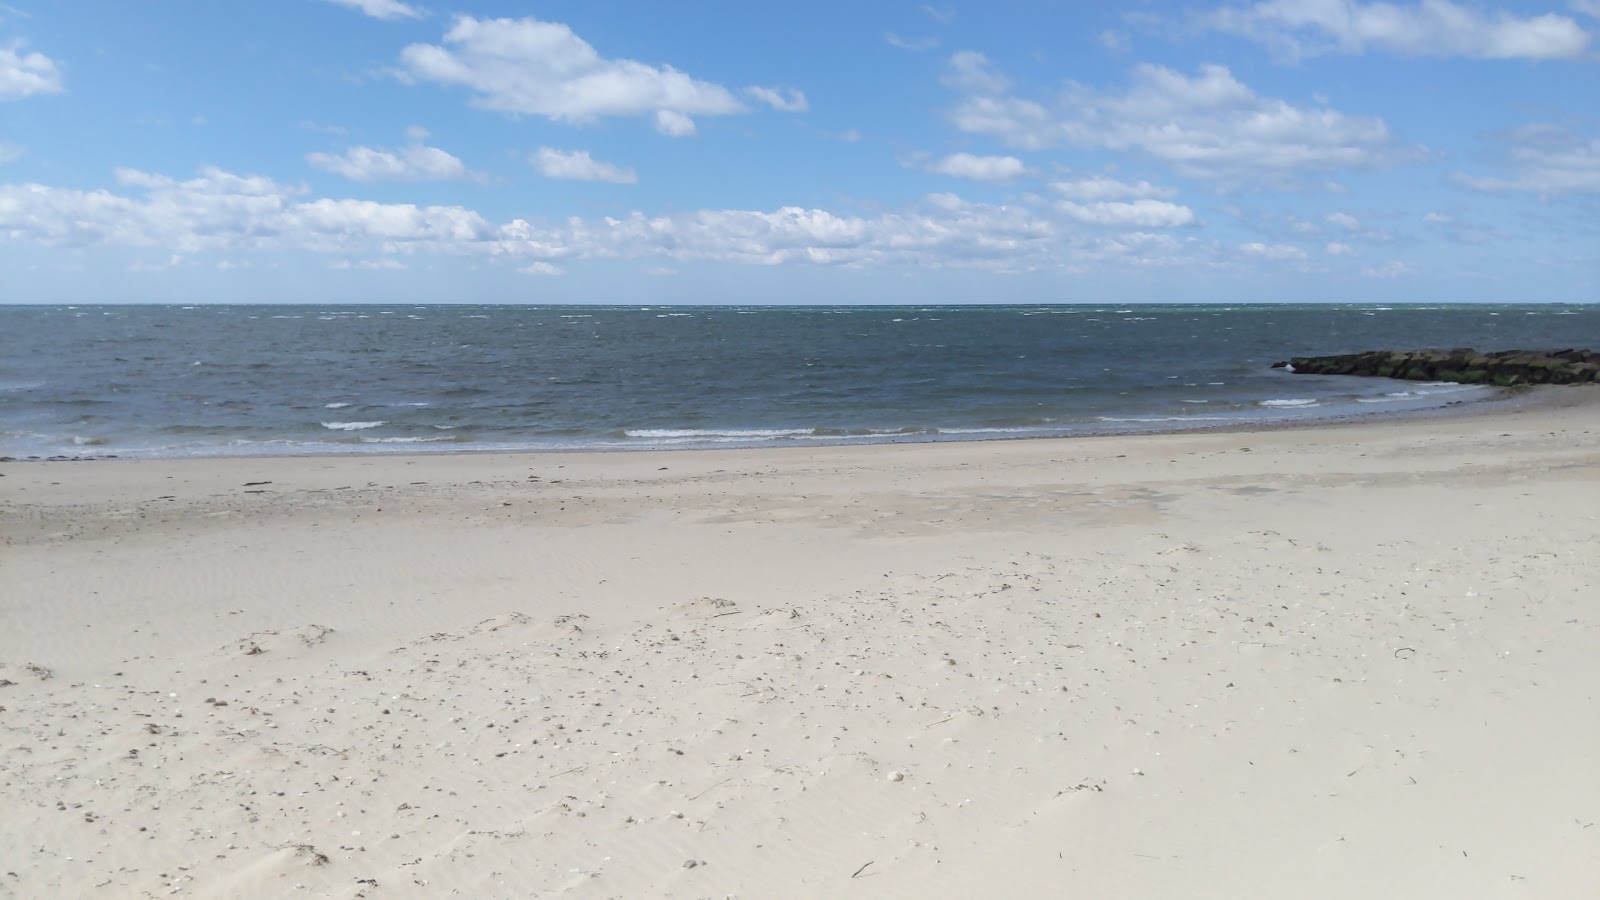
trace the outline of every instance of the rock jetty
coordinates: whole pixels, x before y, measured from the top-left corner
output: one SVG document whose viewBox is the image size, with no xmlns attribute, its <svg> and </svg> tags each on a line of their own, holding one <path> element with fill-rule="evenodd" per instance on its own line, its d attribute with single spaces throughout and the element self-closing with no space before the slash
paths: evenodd
<svg viewBox="0 0 1600 900">
<path fill-rule="evenodd" d="M 1600 352 L 1570 349 L 1556 350 L 1514 350 L 1487 352 L 1459 348 L 1447 350 L 1431 349 L 1403 351 L 1384 350 L 1332 356 L 1298 357 L 1274 364 L 1272 368 L 1287 368 L 1295 374 L 1325 374 L 1371 376 L 1424 381 L 1438 381 L 1506 386 L 1537 384 L 1577 384 L 1600 383 Z"/>
</svg>

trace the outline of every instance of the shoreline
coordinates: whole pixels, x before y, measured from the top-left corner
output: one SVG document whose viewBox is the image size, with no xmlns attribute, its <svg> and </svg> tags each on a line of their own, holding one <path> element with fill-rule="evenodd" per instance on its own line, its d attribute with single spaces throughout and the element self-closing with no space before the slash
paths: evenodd
<svg viewBox="0 0 1600 900">
<path fill-rule="evenodd" d="M 575 896 L 1054 896 L 1065 882 L 1092 896 L 1345 898 L 1353 896 L 1586 897 L 1600 876 L 1600 698 L 1596 485 L 1600 483 L 1600 404 L 1593 393 L 1548 389 L 1469 415 L 1369 419 L 1323 426 L 1054 439 L 661 452 L 369 455 L 132 460 L 0 466 L 0 565 L 13 589 L 0 593 L 0 790 L 4 896 L 127 894 L 518 897 L 564 891 Z"/>
<path fill-rule="evenodd" d="M 1565 396 L 1561 392 L 1575 389 L 1582 392 L 1588 385 L 1532 385 L 1512 388 L 1482 386 L 1493 394 L 1477 400 L 1452 400 L 1436 406 L 1417 409 L 1338 413 L 1273 422 L 1261 421 L 1162 428 L 966 438 L 941 436 L 937 434 L 855 439 L 847 438 L 821 443 L 787 441 L 691 446 L 535 448 L 463 448 L 372 450 L 361 451 L 336 449 L 294 453 L 257 453 L 162 455 L 109 454 L 103 455 L 0 456 L 0 464 L 14 463 L 196 460 L 201 459 L 390 458 L 472 455 L 535 455 L 758 451 L 773 449 L 825 449 L 831 447 L 912 446 L 930 444 L 1003 442 L 1015 441 L 1060 441 L 1101 438 L 1218 433 L 1254 433 L 1281 430 L 1329 428 L 1375 421 L 1403 421 L 1489 414 L 1502 409 L 1561 408 L 1600 402 L 1600 396 Z"/>
</svg>

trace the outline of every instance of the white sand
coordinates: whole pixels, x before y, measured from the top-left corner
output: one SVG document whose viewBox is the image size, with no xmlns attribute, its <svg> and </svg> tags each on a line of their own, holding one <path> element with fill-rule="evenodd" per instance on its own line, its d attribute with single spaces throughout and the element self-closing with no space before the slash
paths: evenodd
<svg viewBox="0 0 1600 900">
<path fill-rule="evenodd" d="M 0 726 L 0 896 L 705 897 L 1595 898 L 1600 879 L 1600 404 L 1565 402 L 1467 417 L 1253 433 L 746 452 L 105 462 L 0 465 Z"/>
</svg>

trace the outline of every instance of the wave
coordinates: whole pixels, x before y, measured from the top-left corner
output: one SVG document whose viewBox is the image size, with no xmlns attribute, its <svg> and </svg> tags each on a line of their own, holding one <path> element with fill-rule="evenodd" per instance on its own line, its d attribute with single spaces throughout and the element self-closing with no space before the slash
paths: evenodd
<svg viewBox="0 0 1600 900">
<path fill-rule="evenodd" d="M 1273 408 L 1305 408 L 1319 406 L 1321 401 L 1314 398 L 1292 398 L 1290 399 L 1272 399 L 1260 401 L 1259 406 Z"/>
<path fill-rule="evenodd" d="M 387 424 L 385 421 L 354 421 L 352 422 L 321 422 L 322 427 L 332 430 L 341 431 L 351 431 L 371 429 Z"/>
<path fill-rule="evenodd" d="M 1182 415 L 1174 416 L 1126 417 L 1102 416 L 1097 417 L 1097 421 L 1109 423 L 1130 423 L 1134 424 L 1176 422 L 1233 422 L 1242 421 L 1239 417 L 1219 416 L 1199 416 Z"/>
<path fill-rule="evenodd" d="M 623 432 L 624 436 L 632 438 L 653 439 L 725 439 L 740 440 L 808 436 L 813 434 L 813 429 L 799 429 L 630 429 Z"/>
</svg>

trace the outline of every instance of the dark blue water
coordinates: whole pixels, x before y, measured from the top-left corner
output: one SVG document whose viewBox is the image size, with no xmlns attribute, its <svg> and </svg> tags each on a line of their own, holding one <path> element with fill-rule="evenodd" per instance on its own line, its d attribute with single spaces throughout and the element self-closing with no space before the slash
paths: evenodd
<svg viewBox="0 0 1600 900">
<path fill-rule="evenodd" d="M 1490 395 L 1485 389 L 1284 373 L 1268 366 L 1292 355 L 1419 347 L 1600 347 L 1600 308 L 1589 306 L 1460 306 L 1456 307 L 1286 306 L 703 308 L 440 306 L 0 307 L 0 455 L 111 455 L 158 456 L 498 449 L 604 449 L 994 438 L 1156 430 L 1279 421 L 1423 408 Z"/>
</svg>

